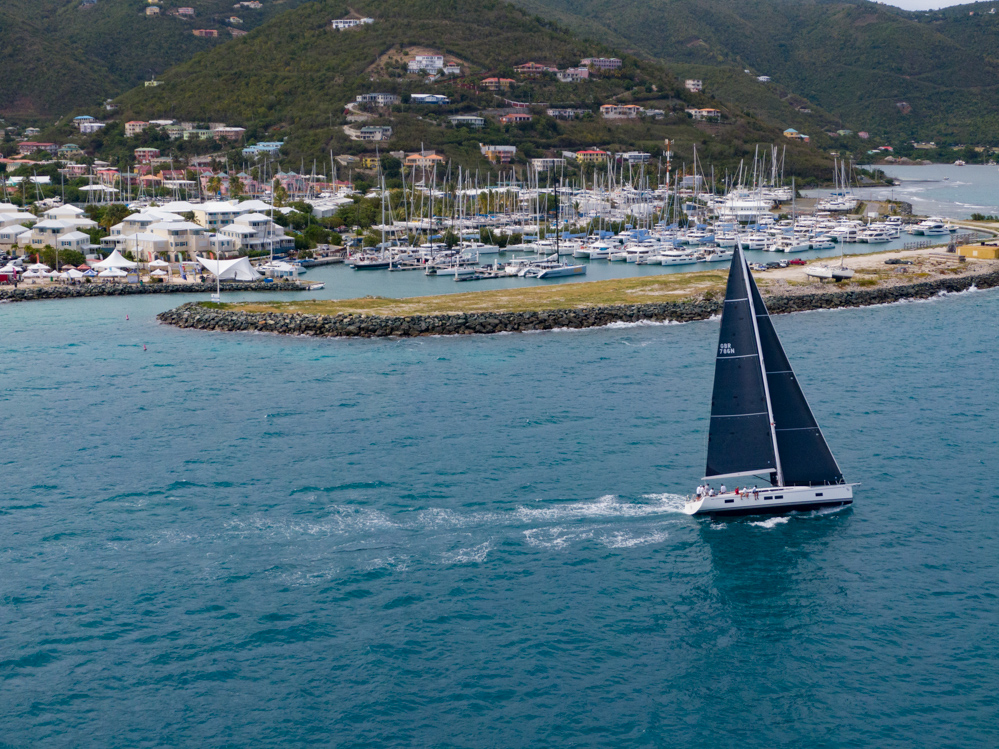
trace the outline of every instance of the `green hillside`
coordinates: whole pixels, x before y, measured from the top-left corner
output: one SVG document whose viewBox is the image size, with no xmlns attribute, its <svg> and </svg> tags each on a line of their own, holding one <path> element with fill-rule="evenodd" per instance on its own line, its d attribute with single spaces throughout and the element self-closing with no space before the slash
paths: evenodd
<svg viewBox="0 0 999 749">
<path fill-rule="evenodd" d="M 813 0 L 762 0 L 750 3 L 729 0 L 515 0 L 530 11 L 554 17 L 588 37 L 622 40 L 633 53 L 659 58 L 671 64 L 682 63 L 771 76 L 773 85 L 783 87 L 835 116 L 849 128 L 897 141 L 913 139 L 999 144 L 999 129 L 995 127 L 999 104 L 999 16 L 987 13 L 988 3 L 931 13 L 910 12 L 861 0 L 828 2 Z"/>
<path fill-rule="evenodd" d="M 232 38 L 230 28 L 247 31 L 306 0 L 261 0 L 262 8 L 234 7 L 234 0 L 162 0 L 156 5 L 161 14 L 147 17 L 148 0 L 98 0 L 93 6 L 77 0 L 1 0 L 0 11 L 0 116 L 16 120 L 32 120 L 70 114 L 75 108 L 93 107 L 108 97 L 115 96 L 206 49 L 217 46 Z M 194 37 L 194 29 L 217 29 L 219 38 Z M 181 6 L 195 9 L 194 18 L 183 18 L 171 13 Z M 235 15 L 242 23 L 229 22 Z"/>
<path fill-rule="evenodd" d="M 665 138 L 676 140 L 679 159 L 690 162 L 695 144 L 706 163 L 735 166 L 741 158 L 751 157 L 757 143 L 788 144 L 788 170 L 815 178 L 828 176 L 828 158 L 812 146 L 785 140 L 774 126 L 718 99 L 688 93 L 661 64 L 625 56 L 623 69 L 578 83 L 559 83 L 552 75 L 522 80 L 501 96 L 481 90 L 477 83 L 488 74 L 514 78 L 513 65 L 533 61 L 562 68 L 578 64 L 582 57 L 613 55 L 615 50 L 577 38 L 553 24 L 497 0 L 366 0 L 348 5 L 341 0 L 316 0 L 278 17 L 247 36 L 214 48 L 166 72 L 159 88 L 138 88 L 119 98 L 123 118 L 172 118 L 200 121 L 215 120 L 248 127 L 251 138 L 287 140 L 282 153 L 294 166 L 328 154 L 373 151 L 374 144 L 350 141 L 344 131 L 344 106 L 361 93 L 384 92 L 400 94 L 404 102 L 369 122 L 394 127 L 392 140 L 378 145 L 381 150 L 439 149 L 469 166 L 485 167 L 478 143 L 517 144 L 520 158 L 560 154 L 562 149 L 594 147 L 662 153 Z M 464 77 L 427 84 L 387 58 L 413 48 L 435 50 L 462 62 Z M 630 103 L 666 112 L 662 120 L 607 121 L 596 115 L 601 103 Z M 520 125 L 501 125 L 490 111 L 504 106 L 503 97 L 533 105 L 534 121 Z M 376 19 L 374 24 L 345 32 L 331 31 L 329 21 L 351 11 Z M 594 113 L 580 121 L 565 122 L 546 117 L 544 104 L 581 108 Z M 448 115 L 487 112 L 488 126 L 482 130 L 451 127 Z M 450 106 L 422 108 L 407 103 L 409 93 L 441 93 L 451 98 Z M 716 107 L 724 112 L 720 123 L 694 123 L 684 110 L 688 107 Z"/>
</svg>

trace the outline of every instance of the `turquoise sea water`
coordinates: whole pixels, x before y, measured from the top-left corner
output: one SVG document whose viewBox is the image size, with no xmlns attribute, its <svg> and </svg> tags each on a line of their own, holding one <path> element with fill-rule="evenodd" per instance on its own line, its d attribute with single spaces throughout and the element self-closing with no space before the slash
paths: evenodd
<svg viewBox="0 0 999 749">
<path fill-rule="evenodd" d="M 154 313 L 182 300 L 150 297 L 0 305 L 3 435 L 0 459 L 0 746 L 827 746 L 994 746 L 999 738 L 996 659 L 999 652 L 996 459 L 999 454 L 994 369 L 999 293 L 972 292 L 919 303 L 778 317 L 775 322 L 845 475 L 862 483 L 854 507 L 836 512 L 714 522 L 677 513 L 681 499 L 702 477 L 716 322 L 476 337 L 393 340 L 321 340 L 181 331 L 155 324 Z"/>
</svg>

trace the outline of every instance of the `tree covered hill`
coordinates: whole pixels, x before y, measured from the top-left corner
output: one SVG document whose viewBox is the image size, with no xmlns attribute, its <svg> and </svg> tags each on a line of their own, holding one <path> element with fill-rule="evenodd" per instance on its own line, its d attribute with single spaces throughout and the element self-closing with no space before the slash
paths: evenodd
<svg viewBox="0 0 999 749">
<path fill-rule="evenodd" d="M 392 126 L 393 139 L 377 145 L 382 151 L 436 149 L 468 165 L 485 166 L 478 143 L 517 145 L 520 158 L 560 154 L 562 150 L 596 147 L 662 153 L 665 139 L 675 140 L 678 160 L 691 161 L 695 145 L 705 162 L 736 166 L 739 159 L 751 157 L 757 143 L 782 143 L 788 147 L 788 169 L 815 177 L 827 177 L 830 159 L 812 146 L 784 139 L 774 124 L 717 99 L 688 92 L 662 64 L 625 55 L 621 70 L 603 73 L 578 83 L 560 83 L 551 73 L 532 80 L 515 75 L 513 66 L 530 61 L 565 69 L 585 58 L 620 54 L 602 44 L 580 40 L 553 23 L 500 0 L 362 0 L 348 4 L 343 0 L 315 0 L 277 17 L 246 36 L 199 54 L 165 73 L 158 88 L 136 88 L 119 98 L 122 118 L 174 118 L 198 122 L 219 121 L 247 127 L 249 138 L 287 141 L 282 153 L 294 166 L 335 153 L 373 152 L 375 144 L 350 141 L 344 131 L 346 105 L 363 93 L 383 92 L 401 95 L 402 104 L 374 112 L 368 124 Z M 399 58 L 412 49 L 435 50 L 462 63 L 462 76 L 432 82 L 407 73 Z M 663 117 L 621 121 L 603 120 L 597 112 L 602 103 L 634 104 L 663 112 Z M 497 121 L 506 99 L 529 104 L 535 117 L 529 124 L 505 125 Z M 351 12 L 374 18 L 376 23 L 345 31 L 331 31 L 330 20 Z M 570 123 L 546 116 L 546 105 L 586 109 L 591 115 Z M 449 116 L 485 112 L 488 124 L 480 131 L 450 125 Z M 408 100 L 412 93 L 441 93 L 451 98 L 450 105 L 423 108 Z M 513 88 L 500 94 L 484 91 L 479 82 L 488 75 L 517 79 Z M 693 122 L 685 111 L 690 108 L 718 107 L 723 113 L 719 123 Z"/>
<path fill-rule="evenodd" d="M 862 0 L 640 0 L 514 0 L 528 10 L 553 17 L 590 38 L 611 38 L 634 53 L 667 61 L 763 75 L 842 120 L 850 128 L 895 140 L 920 139 L 999 144 L 999 130 L 994 126 L 999 108 L 999 14 L 990 14 L 986 2 L 935 12 L 911 12 Z"/>
<path fill-rule="evenodd" d="M 154 6 L 145 0 L 96 0 L 95 4 L 77 0 L 1 0 L 0 11 L 0 116 L 20 120 L 32 120 L 68 114 L 73 108 L 92 106 L 119 94 L 206 49 L 218 46 L 233 37 L 229 29 L 251 30 L 272 17 L 307 0 L 260 0 L 261 8 L 242 6 L 235 8 L 235 0 L 160 0 L 155 5 L 159 15 L 147 16 L 146 9 Z M 218 38 L 195 37 L 194 29 L 211 29 L 218 32 Z M 175 13 L 181 7 L 194 8 L 194 17 L 181 17 Z"/>
</svg>

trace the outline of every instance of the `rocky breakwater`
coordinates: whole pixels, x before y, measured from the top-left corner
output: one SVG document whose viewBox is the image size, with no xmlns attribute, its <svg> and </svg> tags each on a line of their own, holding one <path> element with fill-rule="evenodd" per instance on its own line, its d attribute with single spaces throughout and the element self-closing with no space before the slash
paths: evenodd
<svg viewBox="0 0 999 749">
<path fill-rule="evenodd" d="M 100 283 L 70 285 L 58 284 L 32 286 L 26 285 L 0 289 L 0 301 L 28 301 L 109 296 L 124 296 L 140 294 L 200 293 L 208 294 L 215 292 L 217 285 L 213 282 L 184 284 L 146 284 Z M 226 282 L 221 285 L 221 292 L 267 291 L 271 292 L 308 291 L 309 286 L 286 282 L 265 283 L 261 282 Z"/>
<path fill-rule="evenodd" d="M 483 312 L 436 315 L 393 316 L 346 314 L 254 313 L 189 303 L 157 315 L 161 322 L 184 328 L 233 332 L 259 332 L 326 337 L 404 337 L 435 335 L 461 335 L 597 327 L 617 322 L 657 321 L 662 322 L 687 322 L 706 319 L 721 312 L 721 300 L 696 300 L 692 301 L 594 307 L 527 312 Z M 940 279 L 907 285 L 790 296 L 766 296 L 767 307 L 776 314 L 810 310 L 879 305 L 910 299 L 928 298 L 944 292 L 963 292 L 973 285 L 979 288 L 999 287 L 999 272 Z"/>
<path fill-rule="evenodd" d="M 293 313 L 250 313 L 189 303 L 158 315 L 159 321 L 180 327 L 222 331 L 252 331 L 328 337 L 369 337 L 485 334 L 603 326 L 615 322 L 664 321 L 686 322 L 704 319 L 720 312 L 720 303 L 716 301 L 700 301 L 636 305 L 627 305 L 525 312 L 485 312 L 439 315 L 390 316 L 349 314 L 319 315 Z"/>
</svg>

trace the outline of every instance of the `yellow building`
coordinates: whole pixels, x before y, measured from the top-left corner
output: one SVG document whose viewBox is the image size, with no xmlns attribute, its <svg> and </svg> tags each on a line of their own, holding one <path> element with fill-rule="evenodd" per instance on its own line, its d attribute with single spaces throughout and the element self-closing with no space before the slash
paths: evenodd
<svg viewBox="0 0 999 749">
<path fill-rule="evenodd" d="M 365 155 L 360 158 L 360 164 L 361 168 L 370 169 L 377 168 L 379 160 L 376 156 L 370 155 Z"/>
<path fill-rule="evenodd" d="M 965 245 L 958 248 L 958 254 L 967 257 L 979 259 L 987 259 L 994 260 L 999 259 L 999 243 L 985 243 L 981 244 Z"/>
</svg>

